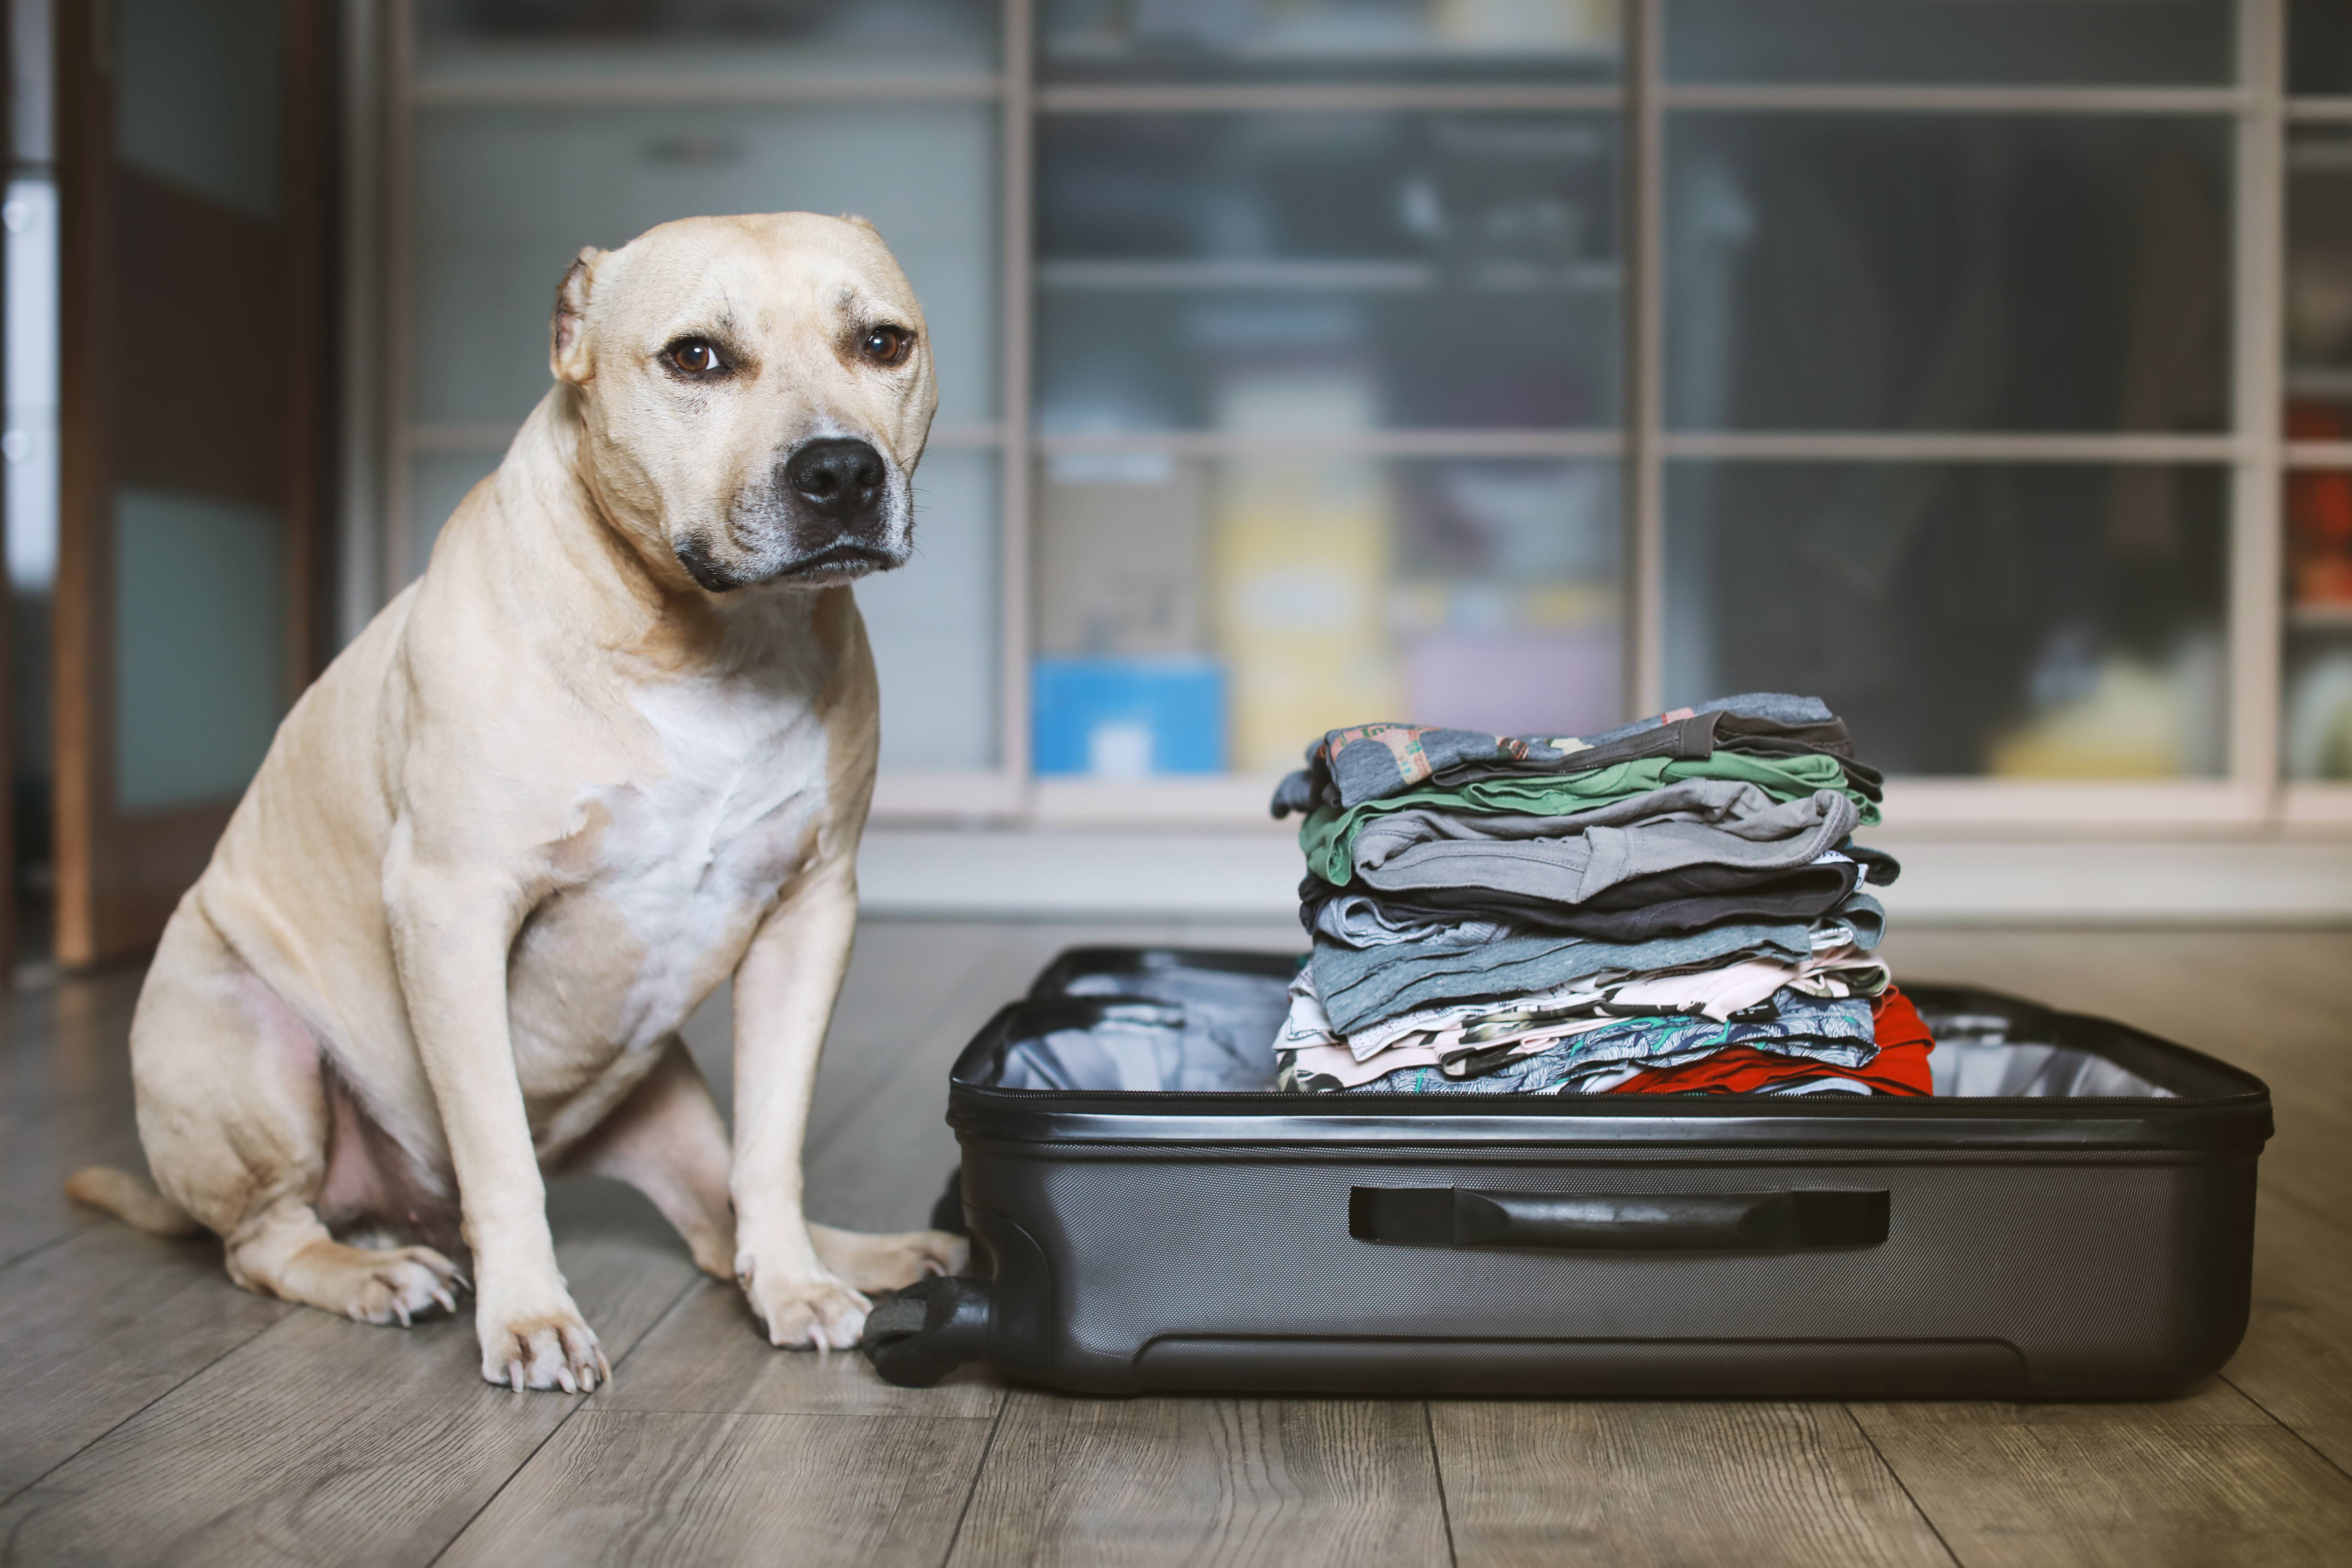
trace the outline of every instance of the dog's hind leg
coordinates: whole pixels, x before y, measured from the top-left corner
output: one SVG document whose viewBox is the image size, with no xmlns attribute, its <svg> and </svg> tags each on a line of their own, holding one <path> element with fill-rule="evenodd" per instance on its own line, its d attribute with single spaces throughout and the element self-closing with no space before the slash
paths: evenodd
<svg viewBox="0 0 2352 1568">
<path fill-rule="evenodd" d="M 133 1019 L 131 1050 L 142 1142 L 164 1197 L 224 1238 L 228 1273 L 245 1288 L 376 1323 L 403 1322 L 435 1307 L 453 1310 L 454 1265 L 429 1247 L 363 1247 L 338 1243 L 320 1218 L 317 1205 L 326 1179 L 332 1119 L 317 1041 L 302 1020 L 226 944 L 192 896 L 175 910 L 159 946 Z"/>
<path fill-rule="evenodd" d="M 680 1037 L 673 1034 L 663 1043 L 659 1063 L 614 1111 L 564 1157 L 564 1173 L 604 1175 L 623 1181 L 644 1194 L 687 1241 L 698 1268 L 721 1279 L 732 1279 L 736 1229 L 728 1187 L 730 1157 L 729 1133 L 706 1081 Z"/>
<path fill-rule="evenodd" d="M 824 1266 L 864 1293 L 900 1289 L 928 1275 L 960 1273 L 969 1259 L 969 1245 L 965 1238 L 936 1231 L 893 1234 L 871 1234 L 844 1230 L 813 1222 L 808 1226 L 813 1245 Z"/>
</svg>

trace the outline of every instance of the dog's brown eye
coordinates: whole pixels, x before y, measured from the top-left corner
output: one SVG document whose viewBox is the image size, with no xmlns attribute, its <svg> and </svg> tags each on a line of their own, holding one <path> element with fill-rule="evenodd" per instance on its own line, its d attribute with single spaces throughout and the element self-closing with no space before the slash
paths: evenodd
<svg viewBox="0 0 2352 1568">
<path fill-rule="evenodd" d="M 729 367 L 717 347 L 707 340 L 688 339 L 674 344 L 665 351 L 665 356 L 675 368 L 688 375 L 706 376 L 720 373 Z"/>
<path fill-rule="evenodd" d="M 905 358 L 912 345 L 913 336 L 908 330 L 895 325 L 885 324 L 870 328 L 860 344 L 862 355 L 873 363 L 885 366 L 896 365 Z"/>
</svg>

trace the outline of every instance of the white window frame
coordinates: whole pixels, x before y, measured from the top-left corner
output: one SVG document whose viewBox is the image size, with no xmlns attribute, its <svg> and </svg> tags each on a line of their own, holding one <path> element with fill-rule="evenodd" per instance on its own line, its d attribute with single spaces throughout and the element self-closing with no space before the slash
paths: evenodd
<svg viewBox="0 0 2352 1568">
<path fill-rule="evenodd" d="M 993 100 L 1000 105 L 999 416 L 992 425 L 936 429 L 934 447 L 994 452 L 999 468 L 999 765 L 978 773 L 882 775 L 874 804 L 877 821 L 979 820 L 1024 826 L 1220 826 L 1264 824 L 1266 779 L 1240 775 L 1116 783 L 1030 775 L 1032 476 L 1054 452 L 1113 447 L 1209 458 L 1248 448 L 1249 437 L 1206 430 L 1109 437 L 1039 437 L 1031 430 L 1034 124 L 1041 114 L 1207 110 L 1544 110 L 1620 113 L 1626 360 L 1622 429 L 1390 430 L 1333 440 L 1331 450 L 1367 457 L 1450 456 L 1617 458 L 1626 465 L 1625 625 L 1628 709 L 1645 713 L 1662 706 L 1664 465 L 1676 458 L 1996 462 L 2199 462 L 2229 468 L 2227 771 L 2219 779 L 2084 782 L 1906 777 L 1889 783 L 1890 816 L 1909 830 L 2248 833 L 2295 826 L 2352 826 L 2352 784 L 2283 781 L 2280 734 L 2284 607 L 2282 486 L 2290 469 L 2352 467 L 2352 443 L 2284 443 L 2282 291 L 2286 136 L 2291 124 L 2352 121 L 2352 97 L 2290 98 L 2285 91 L 2285 0 L 2238 0 L 2236 83 L 2196 88 L 1672 83 L 1663 78 L 1661 0 L 1625 0 L 1624 71 L 1619 83 L 1594 86 L 1317 85 L 1044 86 L 1033 79 L 1034 0 L 1003 0 L 1002 69 L 992 79 L 946 82 L 885 77 L 814 81 L 647 79 L 419 85 L 412 61 L 413 0 L 347 0 L 346 205 L 345 636 L 406 578 L 409 458 L 421 452 L 502 450 L 511 427 L 419 426 L 408 422 L 410 130 L 415 112 L 443 102 L 653 103 Z M 1673 431 L 1661 398 L 1663 151 L 1669 115 L 1721 110 L 2185 116 L 2233 125 L 2231 428 L 2221 434 Z"/>
</svg>

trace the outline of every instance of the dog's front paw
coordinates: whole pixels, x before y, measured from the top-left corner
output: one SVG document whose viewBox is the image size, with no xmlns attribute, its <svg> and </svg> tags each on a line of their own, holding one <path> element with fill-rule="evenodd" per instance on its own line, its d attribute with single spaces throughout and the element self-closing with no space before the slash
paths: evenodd
<svg viewBox="0 0 2352 1568">
<path fill-rule="evenodd" d="M 827 1270 L 813 1263 L 803 1269 L 763 1268 L 748 1253 L 737 1258 L 737 1276 L 751 1307 L 774 1346 L 797 1349 L 845 1349 L 857 1344 L 870 1304 L 869 1300 Z"/>
<path fill-rule="evenodd" d="M 503 1301 L 486 1289 L 478 1299 L 477 1323 L 484 1379 L 515 1389 L 560 1389 L 565 1393 L 590 1392 L 612 1376 L 598 1340 L 565 1293 L 559 1289 L 551 1298 L 534 1302 Z"/>
</svg>

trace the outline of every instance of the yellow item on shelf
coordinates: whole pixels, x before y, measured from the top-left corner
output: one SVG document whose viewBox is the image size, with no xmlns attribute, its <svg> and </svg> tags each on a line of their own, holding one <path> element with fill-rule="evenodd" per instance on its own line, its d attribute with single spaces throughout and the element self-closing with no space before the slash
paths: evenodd
<svg viewBox="0 0 2352 1568">
<path fill-rule="evenodd" d="M 1212 556 L 1213 591 L 1219 643 L 1228 671 L 1231 766 L 1244 773 L 1297 767 L 1303 741 L 1337 726 L 1394 712 L 1399 694 L 1382 614 L 1390 571 L 1391 510 L 1384 467 L 1354 459 L 1237 458 L 1220 476 Z"/>
<path fill-rule="evenodd" d="M 2052 707 L 2011 731 L 1991 747 L 1990 772 L 1998 776 L 2061 779 L 2166 778 L 2220 771 L 2220 735 L 2202 733 L 2200 677 L 2218 679 L 2218 660 L 2192 650 L 2167 667 L 2112 655 L 2099 663 L 2092 688 L 2081 696 Z"/>
</svg>

